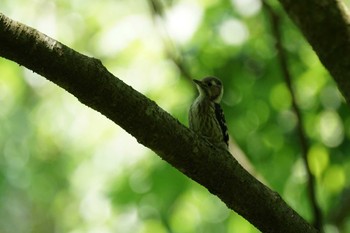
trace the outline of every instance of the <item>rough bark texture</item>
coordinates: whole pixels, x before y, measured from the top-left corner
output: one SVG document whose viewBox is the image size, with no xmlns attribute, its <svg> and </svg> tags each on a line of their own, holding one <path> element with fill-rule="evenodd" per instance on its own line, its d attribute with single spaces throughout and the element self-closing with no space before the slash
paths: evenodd
<svg viewBox="0 0 350 233">
<path fill-rule="evenodd" d="M 284 202 L 278 194 L 272 191 L 246 172 L 228 152 L 213 147 L 188 129 L 146 97 L 131 88 L 108 72 L 104 66 L 98 60 L 87 57 L 44 35 L 34 29 L 13 21 L 0 13 L 0 56 L 18 63 L 42 75 L 74 95 L 78 100 L 106 116 L 135 137 L 139 142 L 153 150 L 162 158 L 192 179 L 203 185 L 212 193 L 218 196 L 227 206 L 241 215 L 263 232 L 276 233 L 294 233 L 298 232 L 307 233 L 318 232 Z"/>
<path fill-rule="evenodd" d="M 306 38 L 313 48 L 322 63 L 326 67 L 337 83 L 339 88 L 349 105 L 350 103 L 350 64 L 349 60 L 350 48 L 350 19 L 346 8 L 341 0 L 279 0 L 282 5 L 294 22 L 301 30 Z"/>
</svg>

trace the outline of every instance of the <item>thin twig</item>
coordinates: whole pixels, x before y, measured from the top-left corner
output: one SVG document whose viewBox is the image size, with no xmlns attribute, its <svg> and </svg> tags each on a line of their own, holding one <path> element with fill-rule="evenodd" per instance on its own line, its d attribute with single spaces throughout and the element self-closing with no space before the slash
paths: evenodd
<svg viewBox="0 0 350 233">
<path fill-rule="evenodd" d="M 162 29 L 161 38 L 163 42 L 167 56 L 169 57 L 176 66 L 180 72 L 186 79 L 192 83 L 192 76 L 184 61 L 183 55 L 181 50 L 170 37 L 168 32 L 164 24 L 165 17 L 164 12 L 164 7 L 160 1 L 161 0 L 148 0 L 153 18 L 154 22 Z M 158 18 L 159 20 L 156 19 Z"/>
<path fill-rule="evenodd" d="M 311 206 L 313 210 L 314 219 L 313 223 L 316 228 L 322 231 L 322 227 L 323 223 L 321 210 L 317 202 L 315 186 L 315 178 L 310 169 L 307 159 L 307 155 L 309 148 L 309 144 L 304 131 L 303 124 L 303 120 L 302 115 L 297 103 L 295 93 L 292 85 L 291 76 L 288 66 L 287 57 L 284 49 L 282 43 L 282 38 L 280 28 L 280 17 L 270 5 L 265 1 L 263 1 L 264 6 L 268 14 L 271 21 L 272 28 L 273 34 L 276 40 L 276 46 L 278 54 L 278 58 L 283 76 L 292 98 L 292 108 L 295 113 L 298 120 L 297 127 L 297 131 L 300 143 L 302 158 L 306 171 L 307 175 L 308 187 L 308 194 Z"/>
</svg>

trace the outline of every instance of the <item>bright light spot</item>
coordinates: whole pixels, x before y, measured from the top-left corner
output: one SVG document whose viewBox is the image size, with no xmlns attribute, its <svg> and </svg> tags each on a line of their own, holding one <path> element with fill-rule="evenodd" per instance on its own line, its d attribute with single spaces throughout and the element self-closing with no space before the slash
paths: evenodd
<svg viewBox="0 0 350 233">
<path fill-rule="evenodd" d="M 113 224 L 114 226 L 113 232 L 118 232 L 129 233 L 140 232 L 140 220 L 138 216 L 138 211 L 136 208 L 132 208 L 127 211 L 123 211 L 123 214 L 119 215 L 118 217 Z"/>
<path fill-rule="evenodd" d="M 180 205 L 176 205 L 173 210 L 173 213 L 170 220 L 170 225 L 172 226 L 176 226 L 179 233 L 180 232 L 195 232 L 195 226 L 198 225 L 201 220 L 199 210 L 197 206 L 189 201 L 185 201 Z"/>
<path fill-rule="evenodd" d="M 335 147 L 337 146 L 343 141 L 344 137 L 344 130 L 342 122 L 339 116 L 336 112 L 332 111 L 326 111 L 321 114 L 319 124 L 319 131 L 321 138 L 322 142 L 326 145 L 330 147 Z"/>
<path fill-rule="evenodd" d="M 144 193 L 150 190 L 151 186 L 151 184 L 147 176 L 144 171 L 140 170 L 133 172 L 129 180 L 129 184 L 132 190 L 137 193 Z"/>
<path fill-rule="evenodd" d="M 240 216 L 238 215 L 233 216 L 228 219 L 228 228 L 227 232 L 232 232 L 247 233 L 256 232 L 256 231 L 252 225 L 246 220 Z"/>
<path fill-rule="evenodd" d="M 164 233 L 169 232 L 164 227 L 164 223 L 163 225 L 160 221 L 154 220 L 151 219 L 151 220 L 144 221 L 144 223 L 140 231 L 140 233 L 154 233 L 152 232 L 160 233 Z"/>
<path fill-rule="evenodd" d="M 228 215 L 229 215 L 229 211 L 225 205 L 218 199 L 214 197 L 209 196 L 204 193 L 197 190 L 190 193 L 191 197 L 188 197 L 192 199 L 190 202 L 198 209 L 196 210 L 200 210 L 199 215 L 200 213 L 198 220 L 200 221 L 202 220 L 213 223 L 217 223 L 222 222 L 227 219 Z"/>
<path fill-rule="evenodd" d="M 284 132 L 291 132 L 295 127 L 297 123 L 297 119 L 295 113 L 289 110 L 285 110 L 281 112 L 278 117 L 278 122 L 281 127 L 286 131 Z"/>
<path fill-rule="evenodd" d="M 231 2 L 235 10 L 236 9 L 241 15 L 246 16 L 252 16 L 259 12 L 261 8 L 262 4 L 260 0 L 231 0 Z"/>
<path fill-rule="evenodd" d="M 339 108 L 340 104 L 341 104 L 342 98 L 341 94 L 338 89 L 334 86 L 326 86 L 321 92 L 320 99 L 323 106 L 328 109 L 335 109 Z"/>
<path fill-rule="evenodd" d="M 303 109 L 310 109 L 315 106 L 316 100 L 317 96 L 318 98 L 319 93 L 325 85 L 327 80 L 325 75 L 323 72 L 315 71 L 316 70 L 321 70 L 319 69 L 309 69 L 301 75 L 299 77 L 296 84 L 297 98 L 299 106 Z"/>
<path fill-rule="evenodd" d="M 235 45 L 237 46 L 242 44 L 247 40 L 249 36 L 249 32 L 245 24 L 240 21 L 236 19 L 230 19 L 225 21 L 221 24 L 219 29 L 219 33 L 223 41 L 227 44 L 231 45 Z"/>
<path fill-rule="evenodd" d="M 328 152 L 324 147 L 320 146 L 313 146 L 309 151 L 307 156 L 308 160 L 308 163 L 312 172 L 316 177 L 320 177 L 324 171 L 327 167 L 329 163 L 329 156 Z"/>
<path fill-rule="evenodd" d="M 93 160 L 95 166 L 98 170 L 97 172 L 100 174 L 105 174 L 108 178 L 111 174 L 118 175 L 121 171 L 120 167 L 127 168 L 134 165 L 143 158 L 145 157 L 146 148 L 137 142 L 135 138 L 130 135 L 124 132 L 122 137 L 117 135 L 108 139 L 104 138 L 104 142 L 101 142 L 99 147 L 94 155 Z"/>
<path fill-rule="evenodd" d="M 330 233 L 340 233 L 340 232 L 336 226 L 327 224 L 324 226 L 325 232 Z"/>
<path fill-rule="evenodd" d="M 291 98 L 290 93 L 288 89 L 284 83 L 280 83 L 280 84 L 274 86 L 270 93 L 270 101 L 272 105 L 275 109 L 280 111 L 283 110 L 289 109 L 291 105 Z"/>
<path fill-rule="evenodd" d="M 39 88 L 43 87 L 48 84 L 51 85 L 51 84 L 48 80 L 41 77 L 37 74 L 30 70 L 26 69 L 24 69 L 23 72 L 24 75 L 22 76 L 24 77 L 26 82 L 31 86 L 35 88 Z"/>
<path fill-rule="evenodd" d="M 41 20 L 37 20 L 37 25 L 33 27 L 35 27 L 38 30 L 53 38 L 57 37 L 56 32 L 57 32 L 56 7 L 55 3 L 52 2 L 52 3 L 47 2 L 44 7 L 45 7 L 45 10 L 40 12 L 42 14 L 42 18 L 38 17 Z"/>
<path fill-rule="evenodd" d="M 298 159 L 294 164 L 292 168 L 292 174 L 291 178 L 293 183 L 298 184 L 300 184 L 306 182 L 306 175 L 305 168 L 304 164 L 301 159 Z"/>
<path fill-rule="evenodd" d="M 173 39 L 180 43 L 184 43 L 188 41 L 192 36 L 196 30 L 201 20 L 202 16 L 202 11 L 201 7 L 196 4 L 192 3 L 180 3 L 167 12 L 166 17 L 166 26 L 167 30 L 171 37 Z"/>
<path fill-rule="evenodd" d="M 84 198 L 81 203 L 80 208 L 80 213 L 85 220 L 89 222 L 93 222 L 97 224 L 99 224 L 103 223 L 109 219 L 111 215 L 111 208 L 110 204 L 105 197 L 93 191 L 90 191 Z"/>
<path fill-rule="evenodd" d="M 97 42 L 98 44 L 97 50 L 101 52 L 102 54 L 107 55 L 112 55 L 121 51 L 128 47 L 132 42 L 141 38 L 148 40 L 150 35 L 149 32 L 152 27 L 152 23 L 148 17 L 140 16 L 136 16 L 132 15 L 122 20 L 117 22 L 113 27 L 106 27 L 106 30 L 102 32 Z"/>
</svg>

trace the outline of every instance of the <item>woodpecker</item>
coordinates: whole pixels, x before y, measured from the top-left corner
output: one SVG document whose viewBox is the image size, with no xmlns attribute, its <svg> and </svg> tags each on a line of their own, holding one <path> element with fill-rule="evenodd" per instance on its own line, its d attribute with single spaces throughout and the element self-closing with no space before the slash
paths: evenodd
<svg viewBox="0 0 350 233">
<path fill-rule="evenodd" d="M 223 95 L 223 87 L 222 82 L 218 78 L 210 76 L 205 78 L 201 80 L 192 80 L 196 85 L 199 92 L 199 96 L 194 101 L 190 108 L 189 115 L 189 125 L 190 129 L 206 138 L 215 145 L 228 150 L 228 140 L 229 138 L 225 119 L 223 111 L 220 105 L 221 100 Z"/>
</svg>

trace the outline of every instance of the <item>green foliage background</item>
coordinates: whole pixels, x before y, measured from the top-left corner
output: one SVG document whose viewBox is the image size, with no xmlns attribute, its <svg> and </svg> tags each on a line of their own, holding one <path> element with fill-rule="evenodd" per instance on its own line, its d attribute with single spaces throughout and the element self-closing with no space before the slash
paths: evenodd
<svg viewBox="0 0 350 233">
<path fill-rule="evenodd" d="M 220 76 L 225 86 L 223 105 L 230 133 L 259 177 L 275 190 L 299 213 L 309 221 L 312 217 L 307 195 L 306 176 L 300 155 L 300 144 L 295 132 L 297 120 L 291 109 L 291 97 L 284 82 L 276 56 L 275 42 L 268 17 L 259 0 L 234 0 L 230 1 L 206 0 L 171 0 L 163 2 L 165 15 L 162 19 L 154 15 L 147 1 L 108 0 L 104 1 L 80 0 L 31 1 L 19 0 L 0 0 L 0 12 L 37 29 L 82 53 L 101 59 L 105 66 L 118 77 L 155 101 L 187 126 L 187 111 L 196 93 L 192 85 L 169 57 L 169 37 L 171 41 L 170 51 L 183 54 L 181 61 L 195 79 L 210 75 Z M 230 232 L 251 233 L 260 232 L 238 215 L 228 210 L 220 200 L 161 160 L 124 131 L 100 114 L 79 103 L 74 97 L 32 72 L 10 61 L 0 59 L 0 233 L 51 232 L 96 232 L 151 233 Z M 284 46 L 288 53 L 288 61 L 299 106 L 302 111 L 305 129 L 311 146 L 308 156 L 311 169 L 317 179 L 317 196 L 326 220 L 341 205 L 345 191 L 349 188 L 350 120 L 349 110 L 332 79 L 294 25 L 289 20 L 276 2 L 271 3 L 282 16 Z M 327 222 L 326 232 L 338 232 L 336 226 L 344 232 L 350 232 L 350 220 L 346 219 L 339 227 Z"/>
</svg>

